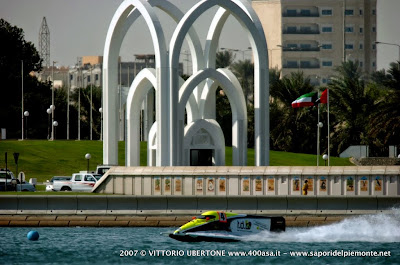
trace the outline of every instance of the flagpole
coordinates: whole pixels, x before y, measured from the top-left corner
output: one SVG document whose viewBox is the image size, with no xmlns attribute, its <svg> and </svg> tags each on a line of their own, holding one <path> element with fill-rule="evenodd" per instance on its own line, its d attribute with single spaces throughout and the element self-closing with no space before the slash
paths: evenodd
<svg viewBox="0 0 400 265">
<path fill-rule="evenodd" d="M 328 136 L 328 166 L 330 166 L 330 129 L 329 112 L 329 89 L 327 89 L 327 120 Z"/>
<path fill-rule="evenodd" d="M 317 112 L 318 119 L 317 117 L 317 166 L 319 166 L 320 149 L 320 110 L 319 105 L 321 104 L 318 104 L 317 107 L 318 111 Z M 318 98 L 320 98 L 319 91 L 318 93 Z"/>
</svg>

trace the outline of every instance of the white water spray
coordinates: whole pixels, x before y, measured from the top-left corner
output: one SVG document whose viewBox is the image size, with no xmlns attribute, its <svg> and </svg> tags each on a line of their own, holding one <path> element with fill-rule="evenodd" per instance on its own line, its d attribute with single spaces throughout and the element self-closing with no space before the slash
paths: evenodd
<svg viewBox="0 0 400 265">
<path fill-rule="evenodd" d="M 259 234 L 253 235 L 247 238 L 248 241 L 275 242 L 400 242 L 400 209 L 394 209 L 392 214 L 386 214 L 366 215 L 354 217 L 350 217 L 340 222 L 328 225 L 315 227 L 299 228 L 287 228 L 286 232 L 279 233 L 267 232 L 263 232 Z"/>
</svg>

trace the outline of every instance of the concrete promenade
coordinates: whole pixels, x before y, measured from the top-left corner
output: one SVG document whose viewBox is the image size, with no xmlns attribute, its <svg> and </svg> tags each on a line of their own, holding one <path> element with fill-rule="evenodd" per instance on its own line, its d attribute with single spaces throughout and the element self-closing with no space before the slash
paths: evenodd
<svg viewBox="0 0 400 265">
<path fill-rule="evenodd" d="M 27 226 L 39 227 L 46 226 L 68 226 L 73 227 L 80 226 L 103 227 L 139 227 L 143 226 L 158 227 L 178 227 L 204 212 L 210 210 L 261 215 L 272 215 L 285 216 L 288 226 L 311 226 L 328 224 L 359 215 L 384 213 L 389 215 L 400 203 L 400 196 L 284 196 L 147 196 L 117 195 L 46 195 L 42 196 L 24 195 L 0 195 L 0 226 L 4 227 Z"/>
</svg>

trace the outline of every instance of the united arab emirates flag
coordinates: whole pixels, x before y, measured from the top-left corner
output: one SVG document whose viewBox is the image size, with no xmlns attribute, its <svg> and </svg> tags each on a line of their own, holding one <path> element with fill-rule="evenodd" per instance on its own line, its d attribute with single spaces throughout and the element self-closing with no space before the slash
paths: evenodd
<svg viewBox="0 0 400 265">
<path fill-rule="evenodd" d="M 314 104 L 317 99 L 317 93 L 315 92 L 310 92 L 312 93 L 308 93 L 301 96 L 294 101 L 292 103 L 292 108 L 305 107 L 315 106 L 314 105 Z"/>
</svg>

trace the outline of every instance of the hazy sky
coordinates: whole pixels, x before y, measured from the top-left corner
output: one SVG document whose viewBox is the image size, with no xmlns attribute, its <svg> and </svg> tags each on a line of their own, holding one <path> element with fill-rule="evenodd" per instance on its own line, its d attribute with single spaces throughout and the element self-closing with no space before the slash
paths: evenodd
<svg viewBox="0 0 400 265">
<path fill-rule="evenodd" d="M 74 65 L 78 56 L 89 55 L 103 55 L 104 43 L 109 24 L 115 12 L 122 0 L 0 0 L 0 17 L 24 30 L 26 40 L 33 42 L 38 49 L 39 31 L 43 17 L 46 17 L 50 31 L 51 41 L 51 61 L 57 61 L 59 65 Z M 377 14 L 378 24 L 377 22 L 378 41 L 400 44 L 400 0 L 378 0 Z M 133 61 L 134 54 L 147 53 L 153 53 L 150 35 L 143 29 L 144 23 L 135 23 L 123 43 L 120 55 L 123 61 Z M 223 32 L 220 42 L 221 47 L 245 50 L 249 45 L 246 34 L 241 30 L 239 25 L 234 19 L 230 19 Z M 399 59 L 399 46 L 378 45 L 378 69 L 385 67 L 391 62 Z M 201 40 L 205 37 L 213 12 L 209 11 L 196 22 L 195 26 Z M 168 43 L 176 24 L 162 12 L 157 12 L 164 29 Z M 170 0 L 183 11 L 187 10 L 198 1 L 194 0 Z M 248 53 L 238 53 L 237 56 L 240 60 L 242 56 L 250 58 Z M 187 57 L 181 56 L 182 61 Z M 183 46 L 183 50 L 188 49 Z"/>
</svg>

